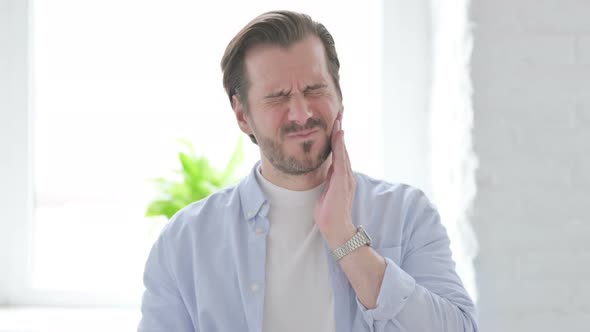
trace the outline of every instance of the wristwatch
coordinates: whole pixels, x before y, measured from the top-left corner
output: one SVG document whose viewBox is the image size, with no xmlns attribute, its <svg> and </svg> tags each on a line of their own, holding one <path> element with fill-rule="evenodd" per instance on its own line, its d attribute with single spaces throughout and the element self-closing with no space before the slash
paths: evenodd
<svg viewBox="0 0 590 332">
<path fill-rule="evenodd" d="M 338 261 L 351 252 L 360 247 L 364 245 L 370 245 L 372 241 L 370 237 L 366 232 L 362 225 L 357 226 L 357 233 L 350 239 L 345 243 L 336 249 L 332 253 L 333 257 Z"/>
</svg>

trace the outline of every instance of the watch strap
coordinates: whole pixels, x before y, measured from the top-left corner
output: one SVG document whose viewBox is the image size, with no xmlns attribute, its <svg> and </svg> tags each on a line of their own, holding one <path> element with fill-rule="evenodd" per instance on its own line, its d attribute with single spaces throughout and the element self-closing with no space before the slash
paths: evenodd
<svg viewBox="0 0 590 332">
<path fill-rule="evenodd" d="M 339 247 L 335 249 L 332 253 L 333 257 L 338 261 L 351 252 L 362 246 L 366 245 L 370 245 L 371 241 L 370 237 L 368 235 L 362 226 L 358 226 L 357 229 L 357 233 L 350 239 L 345 243 Z"/>
</svg>

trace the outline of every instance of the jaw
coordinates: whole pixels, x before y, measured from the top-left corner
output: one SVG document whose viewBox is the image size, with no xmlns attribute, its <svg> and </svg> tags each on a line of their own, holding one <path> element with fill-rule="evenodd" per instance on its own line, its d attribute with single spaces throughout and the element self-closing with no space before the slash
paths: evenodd
<svg viewBox="0 0 590 332">
<path fill-rule="evenodd" d="M 290 137 L 281 135 L 282 137 L 276 139 L 272 139 L 268 137 L 258 136 L 258 141 L 261 152 L 261 157 L 267 160 L 267 165 L 286 175 L 303 175 L 313 171 L 322 166 L 331 152 L 330 137 L 325 131 L 319 131 L 308 137 Z"/>
<path fill-rule="evenodd" d="M 321 145 L 321 141 L 315 141 L 308 153 L 305 153 L 301 145 L 290 145 L 285 142 L 271 144 L 267 141 L 265 146 L 260 145 L 261 149 L 261 157 L 263 165 L 263 175 L 272 182 L 278 185 L 291 190 L 307 190 L 315 187 L 321 183 L 326 179 L 328 169 L 331 162 L 330 156 L 331 148 L 328 140 L 325 146 Z"/>
<path fill-rule="evenodd" d="M 321 141 L 317 139 L 313 139 L 309 140 L 304 140 L 296 142 L 284 142 L 281 147 L 285 157 L 290 158 L 306 163 L 311 163 L 317 160 L 321 154 L 323 145 Z"/>
<path fill-rule="evenodd" d="M 290 149 L 285 150 L 283 145 L 283 155 L 284 159 L 288 159 L 297 164 L 302 168 L 307 169 L 307 172 L 311 172 L 322 166 L 328 157 L 331 151 L 331 147 L 328 140 L 323 143 L 321 139 L 310 140 L 302 141 L 292 145 Z"/>
</svg>

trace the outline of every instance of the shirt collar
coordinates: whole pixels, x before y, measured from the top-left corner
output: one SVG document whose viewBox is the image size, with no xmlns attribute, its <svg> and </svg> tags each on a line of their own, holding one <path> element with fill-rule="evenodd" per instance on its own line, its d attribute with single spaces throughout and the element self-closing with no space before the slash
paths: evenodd
<svg viewBox="0 0 590 332">
<path fill-rule="evenodd" d="M 252 220 L 256 215 L 260 213 L 266 216 L 268 212 L 268 205 L 267 200 L 256 178 L 256 173 L 261 161 L 258 161 L 254 166 L 248 176 L 241 181 L 238 186 L 239 190 L 240 198 L 243 209 L 242 210 L 243 216 L 246 221 Z"/>
</svg>

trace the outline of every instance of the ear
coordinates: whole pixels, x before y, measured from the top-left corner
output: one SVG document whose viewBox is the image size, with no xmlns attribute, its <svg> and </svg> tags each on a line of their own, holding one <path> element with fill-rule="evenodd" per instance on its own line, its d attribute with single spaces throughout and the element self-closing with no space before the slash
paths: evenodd
<svg viewBox="0 0 590 332">
<path fill-rule="evenodd" d="M 233 95 L 232 98 L 232 107 L 238 124 L 240 128 L 245 134 L 249 135 L 253 134 L 253 132 L 248 122 L 247 116 L 245 112 L 245 108 L 243 104 L 242 104 L 237 96 L 238 95 Z"/>
</svg>

